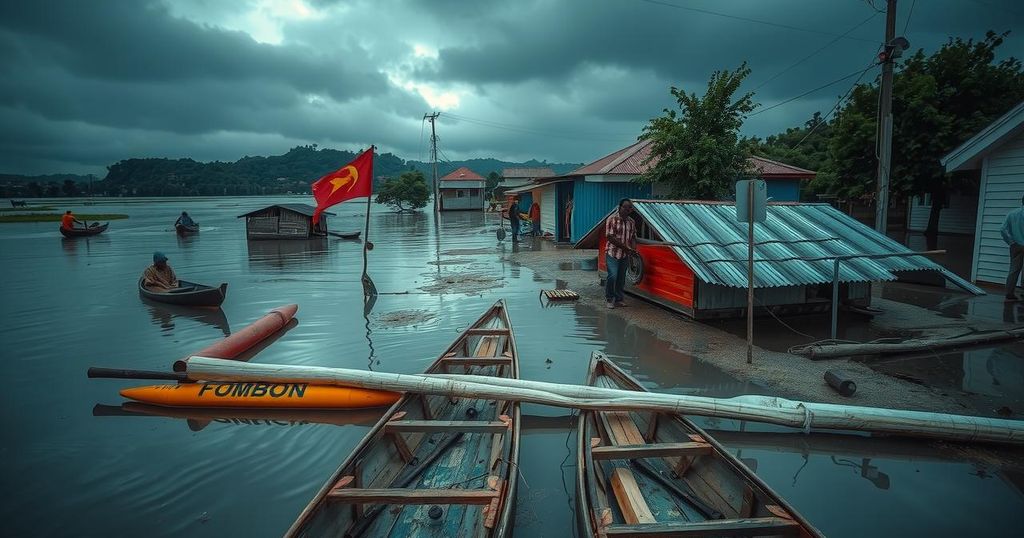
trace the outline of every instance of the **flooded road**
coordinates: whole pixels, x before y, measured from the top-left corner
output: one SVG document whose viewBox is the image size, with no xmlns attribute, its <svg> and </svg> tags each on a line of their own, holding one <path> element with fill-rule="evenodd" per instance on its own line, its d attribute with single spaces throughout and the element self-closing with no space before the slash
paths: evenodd
<svg viewBox="0 0 1024 538">
<path fill-rule="evenodd" d="M 0 261 L 3 358 L 0 367 L 8 384 L 3 407 L 3 482 L 9 486 L 2 513 L 8 535 L 104 535 L 279 536 L 379 416 L 379 411 L 298 413 L 170 411 L 122 403 L 118 389 L 145 383 L 85 378 L 88 365 L 167 371 L 173 361 L 247 325 L 277 305 L 299 303 L 298 322 L 255 356 L 254 361 L 350 367 L 402 373 L 421 372 L 467 325 L 496 300 L 505 297 L 516 332 L 523 379 L 581 383 L 592 351 L 602 350 L 654 390 L 724 396 L 771 391 L 735 379 L 688 353 L 685 345 L 662 341 L 615 315 L 579 304 L 542 304 L 538 293 L 556 282 L 515 263 L 511 244 L 495 240 L 496 215 L 444 213 L 438 234 L 429 212 L 397 214 L 375 205 L 371 217 L 369 272 L 382 295 L 364 316 L 360 281 L 362 243 L 346 240 L 247 242 L 239 215 L 275 202 L 308 202 L 308 198 L 217 198 L 112 201 L 90 206 L 64 206 L 80 212 L 126 213 L 131 219 L 112 222 L 109 232 L 91 239 L 63 240 L 53 224 L 0 224 Z M 955 446 L 798 432 L 719 420 L 700 420 L 813 523 L 830 536 L 985 535 L 1011 534 L 1024 506 L 1024 467 L 1004 465 L 1016 452 L 966 451 Z M 516 535 L 573 536 L 574 433 L 566 410 L 525 404 Z M 228 296 L 221 310 L 198 311 L 146 303 L 139 299 L 135 282 L 156 249 L 166 253 L 180 278 L 206 283 L 229 282 Z M 350 203 L 335 208 L 329 225 L 334 232 L 362 229 L 364 204 Z M 204 227 L 197 237 L 178 239 L 170 226 L 183 208 Z"/>
</svg>

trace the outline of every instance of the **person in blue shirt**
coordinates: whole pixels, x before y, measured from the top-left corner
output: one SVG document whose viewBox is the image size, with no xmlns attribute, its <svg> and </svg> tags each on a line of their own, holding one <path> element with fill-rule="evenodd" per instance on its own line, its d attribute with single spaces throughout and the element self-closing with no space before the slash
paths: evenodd
<svg viewBox="0 0 1024 538">
<path fill-rule="evenodd" d="M 1005 297 L 1009 300 L 1018 300 L 1016 289 L 1024 264 L 1024 206 L 1010 212 L 1007 216 L 1001 229 L 1001 236 L 1009 247 L 1010 260 L 1009 271 L 1005 285 Z M 1024 205 L 1024 197 L 1022 197 L 1022 205 Z"/>
<path fill-rule="evenodd" d="M 176 220 L 175 224 L 176 226 L 179 224 L 186 226 L 193 226 L 194 222 L 191 218 L 186 211 L 183 211 L 180 217 Z"/>
</svg>

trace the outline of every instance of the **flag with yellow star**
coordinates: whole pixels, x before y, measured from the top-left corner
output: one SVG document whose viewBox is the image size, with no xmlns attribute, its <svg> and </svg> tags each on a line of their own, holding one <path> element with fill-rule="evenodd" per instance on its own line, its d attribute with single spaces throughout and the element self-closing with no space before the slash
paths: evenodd
<svg viewBox="0 0 1024 538">
<path fill-rule="evenodd" d="M 321 212 L 334 205 L 355 198 L 370 197 L 372 193 L 373 155 L 374 148 L 371 146 L 350 163 L 337 170 L 326 175 L 312 184 L 312 191 L 317 204 L 313 217 L 313 224 L 318 223 Z"/>
</svg>

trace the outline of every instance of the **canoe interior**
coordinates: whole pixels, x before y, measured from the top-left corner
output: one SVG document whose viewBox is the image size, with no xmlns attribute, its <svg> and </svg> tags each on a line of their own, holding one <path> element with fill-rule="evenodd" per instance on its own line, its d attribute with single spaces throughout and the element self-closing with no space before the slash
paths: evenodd
<svg viewBox="0 0 1024 538">
<path fill-rule="evenodd" d="M 407 394 L 392 407 L 333 475 L 288 532 L 289 536 L 334 536 L 355 535 L 381 537 L 432 536 L 503 536 L 509 533 L 516 486 L 514 467 L 518 460 L 519 408 L 516 402 Z M 493 334 L 464 334 L 427 369 L 427 373 L 463 373 L 518 378 L 518 365 L 515 344 L 503 302 L 499 302 L 480 318 L 470 329 L 496 329 Z M 405 499 L 394 504 L 332 497 L 331 493 L 346 490 L 350 493 L 382 489 L 413 495 L 450 494 L 460 498 Z M 475 421 L 488 431 L 469 431 L 465 425 L 452 424 L 445 421 Z M 468 359 L 452 357 L 469 357 L 493 360 L 474 361 L 482 364 L 452 364 Z M 447 444 L 434 461 L 430 463 L 430 455 Z M 438 431 L 409 431 L 423 428 Z M 432 508 L 438 518 L 429 517 Z M 418 467 L 423 471 L 412 478 Z"/>
<path fill-rule="evenodd" d="M 580 476 L 578 482 L 578 497 L 581 501 L 580 524 L 584 536 L 596 536 L 600 534 L 630 536 L 819 536 L 817 532 L 740 462 L 697 426 L 680 415 L 642 411 L 617 411 L 613 412 L 582 412 L 579 420 Z M 637 381 L 606 359 L 599 357 L 592 362 L 587 384 L 594 386 L 631 390 L 645 390 Z M 641 452 L 657 448 L 663 452 Z M 639 444 L 643 449 L 633 450 Z"/>
</svg>

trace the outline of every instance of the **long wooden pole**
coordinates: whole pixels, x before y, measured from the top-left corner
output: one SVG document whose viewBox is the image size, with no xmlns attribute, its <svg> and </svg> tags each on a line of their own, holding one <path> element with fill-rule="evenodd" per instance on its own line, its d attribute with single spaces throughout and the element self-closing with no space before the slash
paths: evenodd
<svg viewBox="0 0 1024 538">
<path fill-rule="evenodd" d="M 438 395 L 520 401 L 569 408 L 603 410 L 645 410 L 756 421 L 793 427 L 852 430 L 951 440 L 1024 444 L 1024 421 L 852 406 L 799 402 L 773 397 L 746 395 L 727 399 L 615 390 L 616 397 L 605 396 L 590 398 L 569 397 L 535 388 L 537 382 L 513 383 L 509 380 L 502 381 L 502 386 L 485 383 L 484 377 L 475 382 L 410 374 L 398 374 L 325 367 L 241 363 L 194 356 L 188 363 L 189 378 L 216 381 L 255 381 L 324 384 Z"/>
</svg>

